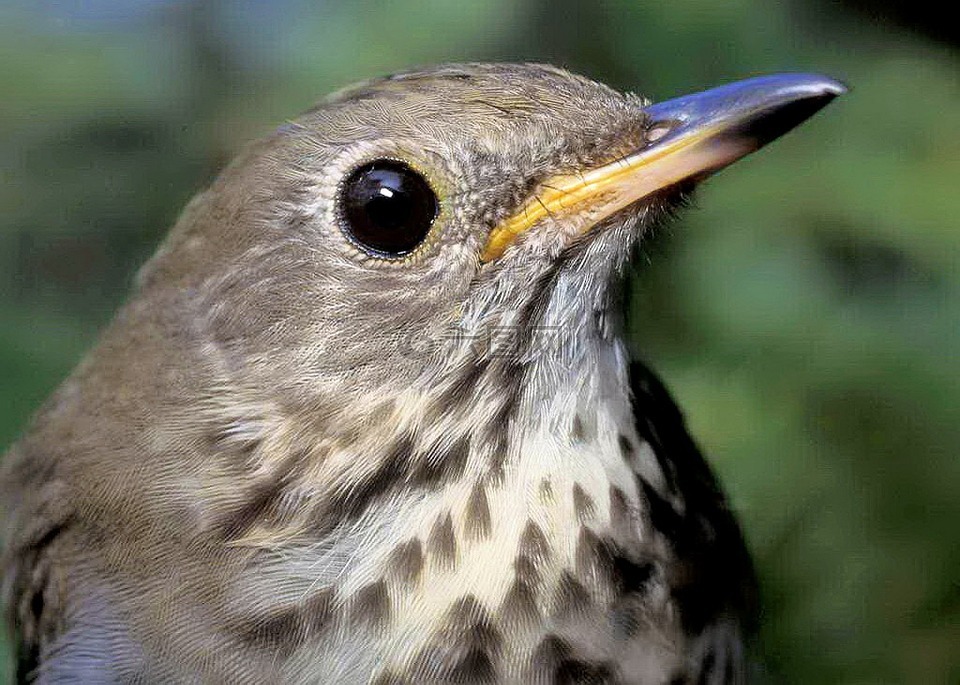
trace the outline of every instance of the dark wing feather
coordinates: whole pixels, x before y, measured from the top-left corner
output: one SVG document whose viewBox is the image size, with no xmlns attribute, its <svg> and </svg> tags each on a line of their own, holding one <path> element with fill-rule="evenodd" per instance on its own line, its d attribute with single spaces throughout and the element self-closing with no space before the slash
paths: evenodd
<svg viewBox="0 0 960 685">
<path fill-rule="evenodd" d="M 684 628 L 689 635 L 704 635 L 708 642 L 718 642 L 707 635 L 712 631 L 727 631 L 732 624 L 738 633 L 751 632 L 755 626 L 757 611 L 757 590 L 755 573 L 742 533 L 713 472 L 688 432 L 682 414 L 661 381 L 642 362 L 631 363 L 630 378 L 636 428 L 639 434 L 652 448 L 664 473 L 669 493 L 668 498 L 638 477 L 639 486 L 647 499 L 650 521 L 669 541 L 675 555 L 675 566 L 671 575 L 671 590 L 681 615 Z M 722 655 L 704 654 L 704 670 L 708 659 L 717 662 Z M 731 678 L 721 676 L 720 682 L 729 682 Z M 702 682 L 714 682 L 711 677 Z"/>
</svg>

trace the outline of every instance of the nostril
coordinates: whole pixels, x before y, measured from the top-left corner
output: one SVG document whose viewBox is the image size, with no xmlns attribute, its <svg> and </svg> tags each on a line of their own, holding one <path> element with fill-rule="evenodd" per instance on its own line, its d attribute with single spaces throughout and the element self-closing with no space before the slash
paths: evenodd
<svg viewBox="0 0 960 685">
<path fill-rule="evenodd" d="M 662 138 L 672 130 L 673 126 L 657 125 L 649 130 L 647 134 L 647 140 L 652 143 Z"/>
</svg>

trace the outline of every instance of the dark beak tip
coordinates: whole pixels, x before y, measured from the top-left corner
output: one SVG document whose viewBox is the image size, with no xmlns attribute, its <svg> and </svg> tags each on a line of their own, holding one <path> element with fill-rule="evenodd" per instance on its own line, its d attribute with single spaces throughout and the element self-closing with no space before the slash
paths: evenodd
<svg viewBox="0 0 960 685">
<path fill-rule="evenodd" d="M 819 76 L 822 80 L 822 87 L 824 94 L 832 98 L 849 92 L 850 88 L 847 84 L 839 80 L 823 76 Z"/>
<path fill-rule="evenodd" d="M 817 93 L 831 98 L 849 92 L 848 86 L 841 81 L 820 74 L 810 73 L 785 73 L 771 75 L 767 77 L 759 77 L 755 79 L 749 79 L 741 83 L 748 84 L 752 81 L 761 81 L 767 79 L 773 82 L 781 81 L 785 85 L 787 90 L 794 89 L 800 94 L 806 92 L 815 97 Z"/>
<path fill-rule="evenodd" d="M 774 84 L 782 78 L 782 89 L 773 88 L 771 92 L 765 93 L 761 83 L 756 96 L 756 103 L 762 108 L 765 95 L 768 99 L 769 105 L 773 109 L 780 105 L 789 106 L 797 102 L 806 101 L 819 104 L 818 108 L 824 106 L 839 96 L 849 92 L 848 86 L 841 81 L 817 74 L 785 74 L 772 76 Z M 743 83 L 749 87 L 751 79 Z"/>
<path fill-rule="evenodd" d="M 644 109 L 652 122 L 673 122 L 671 136 L 710 125 L 720 125 L 728 135 L 748 135 L 760 146 L 785 133 L 811 116 L 838 96 L 848 92 L 848 87 L 840 81 L 819 74 L 807 73 L 782 73 L 750 78 L 652 105 Z"/>
<path fill-rule="evenodd" d="M 847 86 L 840 81 L 817 74 L 779 74 L 747 80 L 733 86 L 743 88 L 744 105 L 742 109 L 736 106 L 731 107 L 731 125 L 728 134 L 751 136 L 760 147 L 783 135 L 811 117 L 837 97 L 849 91 Z"/>
</svg>

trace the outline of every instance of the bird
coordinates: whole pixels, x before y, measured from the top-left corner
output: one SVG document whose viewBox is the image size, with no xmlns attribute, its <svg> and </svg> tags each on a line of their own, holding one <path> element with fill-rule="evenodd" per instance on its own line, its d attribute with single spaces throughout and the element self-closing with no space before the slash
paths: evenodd
<svg viewBox="0 0 960 685">
<path fill-rule="evenodd" d="M 669 392 L 650 368 L 630 358 L 622 333 L 622 286 L 638 252 L 706 177 L 789 131 L 846 90 L 841 83 L 817 74 L 788 73 L 759 76 L 655 103 L 550 65 L 468 62 L 407 71 L 345 87 L 250 145 L 187 205 L 158 250 L 137 273 L 132 293 L 93 349 L 47 401 L 2 461 L 3 597 L 16 638 L 19 683 L 327 683 L 392 685 L 430 683 L 740 683 L 749 678 L 748 643 L 759 612 L 755 576 L 740 525 Z"/>
</svg>

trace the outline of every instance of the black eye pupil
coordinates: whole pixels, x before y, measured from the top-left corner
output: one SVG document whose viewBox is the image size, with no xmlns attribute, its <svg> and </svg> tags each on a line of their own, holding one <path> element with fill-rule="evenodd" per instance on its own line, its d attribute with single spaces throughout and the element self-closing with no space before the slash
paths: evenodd
<svg viewBox="0 0 960 685">
<path fill-rule="evenodd" d="M 399 256 L 410 252 L 418 246 L 427 235 L 438 211 L 437 198 L 428 183 L 421 175 L 405 164 L 390 160 L 381 160 L 359 167 L 343 182 L 341 199 L 344 230 L 353 241 L 370 251 L 388 256 Z"/>
</svg>

